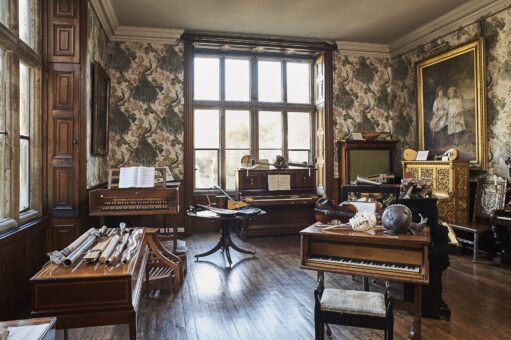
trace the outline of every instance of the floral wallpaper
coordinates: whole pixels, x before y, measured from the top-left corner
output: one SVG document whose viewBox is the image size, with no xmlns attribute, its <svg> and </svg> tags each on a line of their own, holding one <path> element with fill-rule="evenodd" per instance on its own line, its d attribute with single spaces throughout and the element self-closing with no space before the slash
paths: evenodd
<svg viewBox="0 0 511 340">
<path fill-rule="evenodd" d="M 93 64 L 97 60 L 105 69 L 108 64 L 108 59 L 110 42 L 100 23 L 98 18 L 90 2 L 89 1 L 88 6 L 87 30 L 88 30 L 86 73 L 87 84 L 86 89 L 87 111 L 87 176 L 87 188 L 107 182 L 107 160 L 106 156 L 93 156 L 91 153 L 92 138 L 91 140 L 92 119 Z"/>
<path fill-rule="evenodd" d="M 184 72 L 183 45 L 180 41 L 172 44 L 128 42 L 114 42 L 111 47 L 109 70 L 112 84 L 111 91 L 111 108 L 109 126 L 110 131 L 108 165 L 114 167 L 142 165 L 147 166 L 168 166 L 176 179 L 182 179 L 184 170 L 184 116 L 183 92 Z"/>
<path fill-rule="evenodd" d="M 441 53 L 474 40 L 482 36 L 486 38 L 487 83 L 488 149 L 489 171 L 509 178 L 507 168 L 504 162 L 505 158 L 511 155 L 511 142 L 508 135 L 511 130 L 511 31 L 511 9 L 507 9 L 484 20 L 481 26 L 478 22 L 434 40 L 423 46 L 415 49 L 396 58 L 392 59 L 392 86 L 391 109 L 392 130 L 395 136 L 402 140 L 398 155 L 404 147 L 417 147 L 416 134 L 416 116 L 417 112 L 416 93 L 416 76 L 415 63 L 426 58 L 433 56 L 424 52 L 436 47 L 435 54 Z"/>
<path fill-rule="evenodd" d="M 336 51 L 333 60 L 334 64 L 333 79 L 333 104 L 334 140 L 341 140 L 347 138 L 351 132 L 372 131 L 392 131 L 391 99 L 392 81 L 392 71 L 390 59 L 384 58 L 342 55 Z M 336 159 L 334 173 L 337 178 L 338 174 L 337 149 L 335 155 Z"/>
</svg>

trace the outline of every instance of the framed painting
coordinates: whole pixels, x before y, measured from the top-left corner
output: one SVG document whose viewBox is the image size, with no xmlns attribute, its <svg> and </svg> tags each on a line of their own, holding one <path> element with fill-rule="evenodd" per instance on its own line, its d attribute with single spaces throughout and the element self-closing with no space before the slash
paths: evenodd
<svg viewBox="0 0 511 340">
<path fill-rule="evenodd" d="M 93 65 L 93 97 L 92 120 L 92 155 L 108 155 L 108 124 L 109 110 L 110 88 L 110 79 L 107 73 L 101 65 L 101 64 L 96 61 Z"/>
<path fill-rule="evenodd" d="M 485 75 L 484 58 L 484 40 L 480 39 L 422 61 L 417 64 L 418 115 L 417 119 L 418 131 L 418 150 L 429 150 L 431 155 L 440 155 L 449 149 L 457 149 L 461 160 L 469 160 L 472 168 L 487 170 L 486 107 Z"/>
</svg>

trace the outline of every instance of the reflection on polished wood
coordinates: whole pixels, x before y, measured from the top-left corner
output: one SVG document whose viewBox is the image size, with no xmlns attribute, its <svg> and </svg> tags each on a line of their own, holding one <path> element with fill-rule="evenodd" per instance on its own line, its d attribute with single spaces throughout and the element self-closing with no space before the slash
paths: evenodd
<svg viewBox="0 0 511 340">
<path fill-rule="evenodd" d="M 151 296 L 141 299 L 138 317 L 138 339 L 166 339 L 289 339 L 296 340 L 314 338 L 313 310 L 314 306 L 313 290 L 316 284 L 315 272 L 300 269 L 300 242 L 298 236 L 256 238 L 244 242 L 236 238 L 236 242 L 241 246 L 255 250 L 258 255 L 257 259 L 233 252 L 233 269 L 225 269 L 226 261 L 221 253 L 215 253 L 199 263 L 191 261 L 182 288 L 175 294 L 153 292 Z M 511 314 L 511 278 L 509 267 L 494 267 L 489 260 L 482 259 L 479 264 L 472 264 L 470 256 L 451 256 L 451 265 L 444 273 L 444 298 L 452 310 L 452 321 L 422 318 L 422 339 L 504 339 L 511 333 L 509 318 Z M 69 330 L 70 339 L 125 339 L 128 335 L 127 327 L 120 325 Z M 333 339 L 382 339 L 384 332 L 375 330 L 332 326 L 334 334 Z M 206 251 L 219 241 L 216 233 L 196 234 L 186 240 L 191 254 Z M 326 287 L 360 290 L 360 280 L 354 282 L 349 275 L 332 274 L 326 273 Z M 402 312 L 395 311 L 395 339 L 401 339 L 407 333 L 412 317 Z M 383 287 L 371 283 L 371 291 L 383 291 Z M 399 296 L 394 283 L 392 293 Z"/>
</svg>

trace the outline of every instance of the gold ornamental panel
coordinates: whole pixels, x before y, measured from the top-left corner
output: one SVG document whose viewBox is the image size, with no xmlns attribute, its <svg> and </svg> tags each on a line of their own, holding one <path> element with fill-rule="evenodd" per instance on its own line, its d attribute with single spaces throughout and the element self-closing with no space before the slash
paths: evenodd
<svg viewBox="0 0 511 340">
<path fill-rule="evenodd" d="M 463 197 L 467 196 L 468 190 L 468 185 L 467 187 L 468 179 L 468 174 L 465 168 L 457 166 L 454 168 L 455 172 L 455 179 L 457 196 Z"/>
<path fill-rule="evenodd" d="M 433 181 L 433 172 L 434 174 L 433 168 L 422 168 L 421 171 L 421 177 L 424 178 L 431 178 Z"/>
<path fill-rule="evenodd" d="M 437 170 L 436 185 L 436 189 L 444 191 L 451 193 L 452 191 L 450 185 L 450 169 L 439 168 Z"/>
</svg>

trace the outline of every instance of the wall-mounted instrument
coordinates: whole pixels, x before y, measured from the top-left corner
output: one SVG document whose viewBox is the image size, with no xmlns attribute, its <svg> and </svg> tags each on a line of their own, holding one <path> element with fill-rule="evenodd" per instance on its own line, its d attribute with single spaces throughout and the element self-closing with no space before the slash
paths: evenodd
<svg viewBox="0 0 511 340">
<path fill-rule="evenodd" d="M 358 210 L 355 205 L 351 204 L 336 205 L 330 200 L 326 198 L 321 198 L 315 203 L 314 215 L 317 222 L 323 223 L 327 223 L 334 220 L 338 220 L 342 223 L 348 222 L 350 218 L 354 217 Z"/>
<path fill-rule="evenodd" d="M 270 165 L 278 169 L 285 169 L 289 168 L 289 166 L 309 168 L 314 168 L 314 166 L 310 164 L 305 163 L 301 163 L 287 162 L 285 158 L 281 155 L 277 155 L 274 163 L 264 162 L 259 160 L 253 156 L 249 155 L 244 155 L 241 159 L 241 166 L 246 169 L 250 169 L 253 168 L 259 164 L 270 166 Z"/>
</svg>

